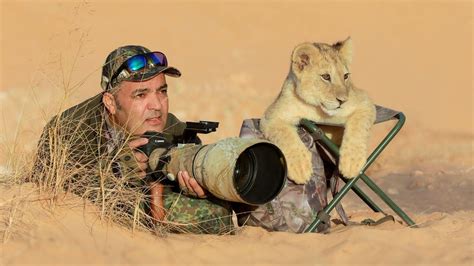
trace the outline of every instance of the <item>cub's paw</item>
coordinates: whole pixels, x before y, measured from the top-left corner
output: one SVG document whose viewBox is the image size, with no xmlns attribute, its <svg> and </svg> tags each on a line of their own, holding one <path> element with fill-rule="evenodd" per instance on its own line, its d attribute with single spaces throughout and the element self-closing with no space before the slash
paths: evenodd
<svg viewBox="0 0 474 266">
<path fill-rule="evenodd" d="M 311 178 L 312 172 L 312 155 L 310 151 L 303 146 L 305 148 L 297 149 L 293 149 L 285 153 L 285 158 L 287 162 L 288 172 L 288 178 L 298 184 L 304 184 Z"/>
<path fill-rule="evenodd" d="M 339 169 L 340 172 L 344 177 L 351 178 L 357 177 L 359 175 L 360 171 L 365 164 L 367 159 L 364 151 L 363 153 L 363 149 L 355 150 L 351 151 L 342 147 L 340 152 Z"/>
</svg>

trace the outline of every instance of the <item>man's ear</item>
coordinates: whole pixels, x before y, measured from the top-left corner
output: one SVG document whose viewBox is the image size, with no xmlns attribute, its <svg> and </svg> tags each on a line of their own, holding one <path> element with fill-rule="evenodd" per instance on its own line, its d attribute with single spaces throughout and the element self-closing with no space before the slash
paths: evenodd
<svg viewBox="0 0 474 266">
<path fill-rule="evenodd" d="M 115 98 L 111 93 L 107 92 L 106 91 L 103 95 L 102 100 L 103 103 L 106 108 L 109 112 L 110 114 L 115 115 L 117 108 Z"/>
<path fill-rule="evenodd" d="M 347 39 L 341 42 L 338 42 L 332 46 L 339 52 L 339 53 L 344 60 L 349 66 L 352 62 L 352 55 L 353 57 L 352 48 L 352 40 L 350 36 Z"/>
<path fill-rule="evenodd" d="M 315 53 L 317 52 L 317 48 L 311 43 L 303 43 L 295 47 L 292 54 L 292 69 L 294 73 L 298 75 L 307 70 L 314 65 Z"/>
</svg>

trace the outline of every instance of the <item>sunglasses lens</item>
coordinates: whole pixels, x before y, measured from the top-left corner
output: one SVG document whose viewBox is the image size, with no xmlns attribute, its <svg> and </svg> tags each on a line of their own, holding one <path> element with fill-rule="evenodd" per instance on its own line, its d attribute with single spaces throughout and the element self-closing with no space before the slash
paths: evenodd
<svg viewBox="0 0 474 266">
<path fill-rule="evenodd" d="M 150 54 L 150 57 L 153 62 L 153 64 L 160 66 L 167 66 L 167 61 L 166 57 L 163 53 L 157 52 L 153 52 L 155 53 Z"/>
<path fill-rule="evenodd" d="M 129 70 L 133 71 L 137 71 L 145 67 L 146 65 L 146 58 L 142 55 L 136 55 L 138 56 L 134 56 L 127 60 L 127 66 Z"/>
</svg>

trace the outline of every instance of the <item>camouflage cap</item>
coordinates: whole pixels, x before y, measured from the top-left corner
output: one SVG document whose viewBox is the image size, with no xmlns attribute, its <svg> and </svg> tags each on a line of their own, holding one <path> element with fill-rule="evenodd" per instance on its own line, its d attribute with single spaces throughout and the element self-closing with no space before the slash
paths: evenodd
<svg viewBox="0 0 474 266">
<path fill-rule="evenodd" d="M 107 57 L 103 66 L 102 71 L 101 86 L 103 90 L 109 90 L 111 86 L 110 85 L 111 80 L 116 71 L 119 69 L 126 60 L 136 55 L 149 53 L 152 51 L 142 46 L 134 45 L 129 45 L 120 47 L 111 52 Z M 150 79 L 160 73 L 164 73 L 170 76 L 177 77 L 181 76 L 181 72 L 177 69 L 173 67 L 169 66 L 155 66 L 151 68 L 146 67 L 139 71 L 134 75 L 124 75 L 120 74 L 117 78 L 117 82 L 119 83 L 126 80 L 129 81 L 142 81 Z"/>
</svg>

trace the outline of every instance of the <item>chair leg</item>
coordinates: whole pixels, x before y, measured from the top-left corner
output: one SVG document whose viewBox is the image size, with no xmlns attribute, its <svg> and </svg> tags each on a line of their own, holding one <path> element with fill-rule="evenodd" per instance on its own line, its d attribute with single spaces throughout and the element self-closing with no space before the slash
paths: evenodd
<svg viewBox="0 0 474 266">
<path fill-rule="evenodd" d="M 376 193 L 390 208 L 411 227 L 416 227 L 414 222 L 400 207 L 377 186 L 367 175 L 363 174 L 360 177 L 374 193 Z"/>
<path fill-rule="evenodd" d="M 341 190 L 340 190 L 323 210 L 328 215 L 347 193 L 352 187 L 355 183 L 360 177 L 360 176 L 350 180 L 350 181 L 343 186 Z M 304 231 L 306 233 L 315 231 L 317 227 L 322 221 L 318 216 L 316 218 Z"/>
<path fill-rule="evenodd" d="M 351 189 L 352 189 L 355 194 L 362 200 L 375 212 L 380 212 L 386 215 L 386 213 L 362 191 L 357 185 L 358 184 L 354 184 Z M 346 183 L 349 181 L 345 181 Z"/>
<path fill-rule="evenodd" d="M 348 181 L 336 195 L 333 199 L 323 210 L 328 215 L 342 199 L 347 193 L 350 189 L 354 189 L 356 187 L 356 182 L 361 178 L 367 185 L 371 189 L 401 218 L 411 227 L 417 227 L 414 222 L 398 205 L 394 202 L 365 174 L 361 174 L 356 178 L 348 180 Z M 358 188 L 362 194 L 358 196 L 370 207 L 375 211 L 371 204 L 371 203 L 383 213 L 387 215 L 385 212 L 381 211 L 379 207 L 364 193 Z M 315 217 L 317 218 L 305 229 L 304 233 L 314 232 L 317 227 L 322 221 L 319 217 Z"/>
<path fill-rule="evenodd" d="M 347 193 L 351 188 L 373 211 L 382 211 L 361 189 L 357 187 L 355 183 L 361 178 L 377 195 L 381 197 L 384 202 L 393 210 L 410 226 L 414 226 L 415 224 L 401 208 L 392 201 L 365 173 L 367 169 L 375 160 L 396 135 L 402 127 L 405 121 L 405 117 L 402 112 L 394 116 L 399 120 L 397 123 L 382 141 L 374 150 L 368 158 L 366 163 L 360 172 L 360 175 L 348 181 L 336 195 L 330 203 L 322 210 L 328 215 Z M 334 156 L 339 157 L 339 148 L 332 141 L 328 139 L 324 133 L 316 124 L 309 120 L 303 119 L 300 123 L 313 135 L 314 139 L 322 142 Z M 305 229 L 305 232 L 314 232 L 317 227 L 321 222 L 321 220 L 318 215 L 314 221 Z"/>
</svg>

